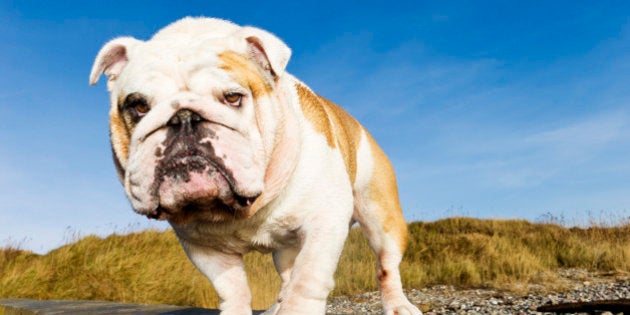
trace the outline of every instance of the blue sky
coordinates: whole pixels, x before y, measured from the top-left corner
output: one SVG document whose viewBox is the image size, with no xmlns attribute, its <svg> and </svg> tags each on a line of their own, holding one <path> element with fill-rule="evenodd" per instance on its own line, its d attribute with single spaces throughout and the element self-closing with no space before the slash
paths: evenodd
<svg viewBox="0 0 630 315">
<path fill-rule="evenodd" d="M 5 1 L 0 1 L 0 179 L 0 245 L 14 244 L 43 253 L 79 235 L 94 233 L 104 235 L 152 226 L 163 227 L 133 213 L 117 180 L 111 158 L 107 127 L 108 96 L 103 81 L 91 89 L 86 82 L 93 59 L 103 43 L 117 36 L 131 35 L 144 40 L 163 26 L 185 16 L 214 16 L 267 29 L 282 38 L 294 51 L 287 69 L 322 95 L 342 105 L 372 132 L 393 161 L 398 176 L 402 202 L 407 220 L 432 220 L 455 215 L 536 220 L 547 213 L 568 218 L 568 223 L 583 222 L 584 218 L 617 219 L 630 216 L 630 3 L 623 1 L 381 1 L 316 1 L 312 2 L 242 1 L 107 1 Z"/>
</svg>

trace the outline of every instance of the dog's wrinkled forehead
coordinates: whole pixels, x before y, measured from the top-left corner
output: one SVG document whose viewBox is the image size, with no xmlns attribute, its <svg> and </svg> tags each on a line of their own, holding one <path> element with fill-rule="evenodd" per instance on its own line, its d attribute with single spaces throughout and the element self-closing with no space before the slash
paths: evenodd
<svg viewBox="0 0 630 315">
<path fill-rule="evenodd" d="M 223 68 L 226 63 L 224 56 L 227 52 L 236 53 L 244 56 L 246 52 L 246 44 L 234 37 L 178 36 L 173 38 L 158 37 L 137 45 L 128 51 L 128 62 L 125 71 L 121 72 L 115 86 L 121 89 L 132 91 L 153 86 L 163 88 L 168 85 L 175 89 L 186 89 L 191 88 L 196 84 L 194 80 L 207 82 L 209 76 L 224 82 L 228 81 L 230 77 Z M 157 89 L 153 94 L 157 96 L 171 92 Z"/>
<path fill-rule="evenodd" d="M 216 58 L 223 52 L 230 52 L 238 54 L 250 62 L 268 78 L 274 80 L 283 74 L 291 54 L 290 49 L 279 39 L 269 32 L 253 27 L 242 27 L 220 19 L 200 18 L 184 18 L 164 28 L 147 41 L 143 41 L 130 37 L 119 37 L 105 44 L 97 56 L 90 75 L 90 84 L 95 84 L 103 72 L 109 79 L 108 88 L 113 91 L 123 86 L 135 85 L 137 78 L 128 78 L 143 72 L 146 80 L 153 80 L 163 74 L 176 80 L 193 76 L 197 72 L 211 66 L 221 67 Z M 227 57 L 234 62 L 244 64 L 232 57 Z"/>
</svg>

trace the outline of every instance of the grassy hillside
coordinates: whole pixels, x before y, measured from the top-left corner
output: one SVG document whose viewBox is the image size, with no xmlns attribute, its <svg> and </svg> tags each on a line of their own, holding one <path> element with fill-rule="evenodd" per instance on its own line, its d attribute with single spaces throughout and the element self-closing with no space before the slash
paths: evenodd
<svg viewBox="0 0 630 315">
<path fill-rule="evenodd" d="M 577 267 L 595 270 L 630 272 L 630 225 L 607 228 L 569 229 L 549 224 L 537 224 L 516 220 L 482 220 L 466 218 L 453 218 L 434 222 L 409 224 L 410 244 L 401 268 L 405 287 L 409 288 L 441 283 L 467 287 L 492 287 L 516 288 L 519 283 L 543 282 L 553 285 L 553 270 L 562 267 Z M 92 235 L 42 256 L 12 248 L 0 249 L 0 298 L 17 297 L 43 299 L 91 299 L 216 307 L 219 302 L 209 283 L 189 262 L 172 232 L 147 231 L 128 235 L 113 235 L 103 239 Z M 333 295 L 354 294 L 368 290 L 376 290 L 373 256 L 359 230 L 354 229 L 349 236 L 336 276 L 337 285 Z M 279 284 L 270 256 L 253 253 L 245 256 L 254 299 L 254 308 L 262 309 L 273 303 Z"/>
</svg>

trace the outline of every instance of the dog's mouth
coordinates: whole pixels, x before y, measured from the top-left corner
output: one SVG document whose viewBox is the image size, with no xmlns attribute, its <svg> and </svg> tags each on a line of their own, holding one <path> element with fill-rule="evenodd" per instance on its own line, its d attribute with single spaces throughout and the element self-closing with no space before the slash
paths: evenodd
<svg viewBox="0 0 630 315">
<path fill-rule="evenodd" d="M 258 195 L 244 196 L 238 193 L 235 179 L 229 169 L 225 167 L 221 160 L 203 152 L 199 149 L 188 149 L 163 159 L 159 162 L 155 172 L 156 176 L 154 190 L 159 203 L 156 209 L 146 215 L 151 219 L 167 220 L 175 224 L 184 224 L 193 219 L 197 219 L 215 222 L 246 217 L 246 211 L 257 199 Z"/>
</svg>

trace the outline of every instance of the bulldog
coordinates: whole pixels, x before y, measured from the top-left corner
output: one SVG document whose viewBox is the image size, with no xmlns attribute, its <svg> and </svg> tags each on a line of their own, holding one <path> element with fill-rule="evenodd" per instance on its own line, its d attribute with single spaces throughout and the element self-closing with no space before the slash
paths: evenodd
<svg viewBox="0 0 630 315">
<path fill-rule="evenodd" d="M 324 314 L 327 297 L 334 285 L 333 275 L 351 224 L 358 222 L 377 257 L 377 278 L 385 314 L 422 314 L 404 295 L 398 267 L 407 243 L 407 231 L 400 207 L 394 171 L 385 154 L 366 130 L 340 107 L 313 92 L 303 83 L 285 71 L 292 51 L 279 38 L 261 29 L 239 26 L 225 20 L 206 18 L 184 18 L 164 28 L 147 41 L 124 36 L 105 43 L 96 58 L 88 81 L 94 86 L 103 72 L 108 78 L 107 87 L 111 95 L 110 128 L 114 163 L 131 205 L 137 213 L 170 223 L 190 260 L 211 282 L 219 295 L 221 314 L 251 314 L 251 298 L 242 256 L 252 250 L 271 252 L 282 283 L 278 298 L 266 314 Z"/>
</svg>

